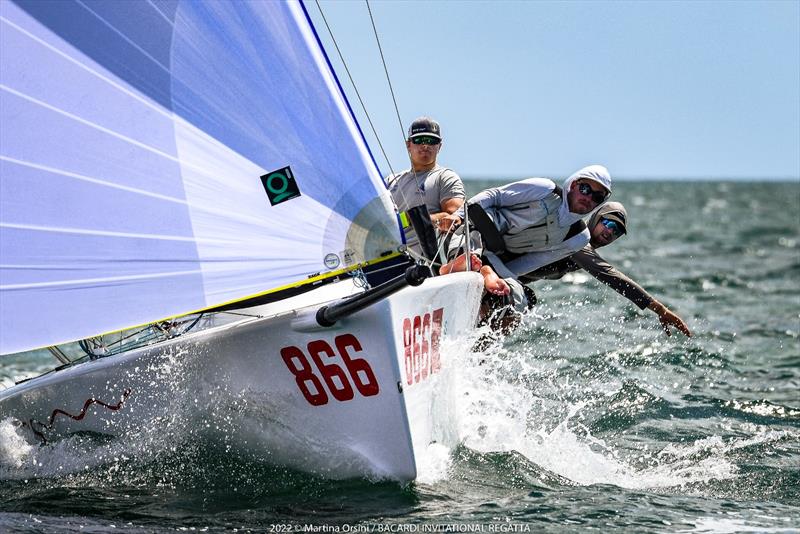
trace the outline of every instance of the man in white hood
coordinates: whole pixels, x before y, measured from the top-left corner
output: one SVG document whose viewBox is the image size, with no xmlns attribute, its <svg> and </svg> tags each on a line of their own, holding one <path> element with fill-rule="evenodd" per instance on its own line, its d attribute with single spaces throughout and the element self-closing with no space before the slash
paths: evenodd
<svg viewBox="0 0 800 534">
<path fill-rule="evenodd" d="M 562 188 L 547 178 L 530 178 L 483 191 L 469 200 L 470 224 L 480 233 L 483 244 L 483 264 L 479 266 L 485 280 L 487 292 L 507 296 L 517 277 L 564 258 L 583 248 L 591 238 L 582 218 L 598 208 L 612 192 L 612 182 L 608 170 L 600 165 L 590 165 L 579 170 L 566 180 Z M 455 213 L 444 218 L 440 226 L 445 228 L 460 224 L 464 216 L 464 206 Z M 441 274 L 464 269 L 466 261 L 461 257 L 442 268 Z M 520 296 L 522 285 L 514 294 L 515 301 Z M 472 260 L 472 269 L 480 262 Z"/>
</svg>

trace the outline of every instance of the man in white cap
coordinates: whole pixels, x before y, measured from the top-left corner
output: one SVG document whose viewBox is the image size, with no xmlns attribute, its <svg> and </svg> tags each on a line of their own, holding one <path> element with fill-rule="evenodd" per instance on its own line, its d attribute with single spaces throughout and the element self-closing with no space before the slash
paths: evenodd
<svg viewBox="0 0 800 534">
<path fill-rule="evenodd" d="M 590 165 L 571 175 L 560 188 L 552 180 L 544 178 L 531 178 L 511 183 L 501 187 L 488 189 L 470 199 L 470 223 L 480 234 L 483 245 L 482 272 L 487 291 L 499 295 L 509 295 L 514 286 L 513 296 L 518 308 L 526 304 L 523 289 L 516 278 L 573 254 L 589 243 L 590 233 L 581 219 L 598 208 L 612 192 L 612 182 L 608 170 L 600 165 Z M 464 206 L 454 214 L 443 217 L 441 227 L 447 229 L 462 222 L 465 210 Z M 442 269 L 442 274 L 464 269 L 465 259 L 461 257 Z M 474 269 L 476 263 L 473 259 L 470 266 Z"/>
<path fill-rule="evenodd" d="M 420 117 L 412 122 L 409 128 L 406 144 L 411 164 L 411 168 L 387 177 L 388 188 L 400 213 L 408 248 L 413 252 L 426 255 L 414 226 L 412 214 L 420 213 L 421 206 L 435 229 L 442 218 L 453 213 L 464 204 L 465 192 L 462 180 L 453 170 L 443 167 L 437 163 L 437 158 L 442 146 L 441 128 L 438 122 L 428 117 Z"/>
</svg>

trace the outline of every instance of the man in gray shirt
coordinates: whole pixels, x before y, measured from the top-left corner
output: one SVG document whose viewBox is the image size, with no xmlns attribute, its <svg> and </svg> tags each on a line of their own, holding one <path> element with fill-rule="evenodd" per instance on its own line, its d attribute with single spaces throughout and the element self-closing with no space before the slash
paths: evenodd
<svg viewBox="0 0 800 534">
<path fill-rule="evenodd" d="M 442 141 L 440 125 L 434 120 L 428 117 L 419 117 L 410 125 L 406 144 L 412 166 L 404 171 L 391 175 L 387 179 L 388 188 L 399 211 L 408 247 L 414 253 L 423 255 L 418 238 L 408 215 L 409 210 L 421 206 L 425 207 L 433 227 L 437 228 L 441 219 L 459 209 L 465 201 L 465 192 L 462 180 L 455 172 L 438 164 L 437 157 L 441 149 Z"/>
</svg>

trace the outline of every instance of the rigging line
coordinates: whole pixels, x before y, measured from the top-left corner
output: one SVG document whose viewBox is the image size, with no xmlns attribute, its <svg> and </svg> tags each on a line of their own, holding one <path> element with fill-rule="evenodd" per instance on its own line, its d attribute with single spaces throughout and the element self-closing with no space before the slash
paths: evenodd
<svg viewBox="0 0 800 534">
<path fill-rule="evenodd" d="M 455 227 L 453 224 L 442 236 L 440 232 L 439 243 L 437 253 L 433 259 L 431 259 L 427 266 L 431 269 L 437 258 L 442 266 L 449 262 L 448 251 L 445 250 L 445 246 L 448 242 L 447 237 L 452 235 L 453 237 L 455 234 Z M 468 263 L 468 269 L 471 264 Z"/>
<path fill-rule="evenodd" d="M 380 149 L 392 175 L 396 174 L 385 151 L 378 134 L 359 92 L 334 36 L 322 9 L 319 0 L 315 0 L 316 4 L 336 50 L 352 85 L 370 126 L 377 141 Z"/>
<path fill-rule="evenodd" d="M 406 135 L 400 114 L 399 109 L 389 74 L 387 65 L 371 10 L 369 0 L 365 0 L 371 23 L 381 58 L 383 66 L 396 114 L 399 126 L 401 130 L 401 134 L 404 144 L 406 143 Z M 408 154 L 409 160 L 409 171 L 413 173 L 414 184 L 418 193 L 424 194 L 424 189 L 421 190 L 418 177 L 418 173 L 414 167 L 414 164 L 409 150 Z M 404 201 L 408 202 L 405 191 L 398 186 L 398 190 L 402 196 Z M 423 180 L 427 179 L 428 174 L 425 174 Z"/>
<path fill-rule="evenodd" d="M 405 132 L 395 96 L 389 74 L 388 69 L 382 49 L 371 10 L 369 0 L 365 0 L 366 5 L 368 10 L 374 33 L 382 61 L 387 80 L 390 90 L 398 121 L 401 131 L 401 135 L 404 141 L 406 140 L 405 136 Z"/>
</svg>

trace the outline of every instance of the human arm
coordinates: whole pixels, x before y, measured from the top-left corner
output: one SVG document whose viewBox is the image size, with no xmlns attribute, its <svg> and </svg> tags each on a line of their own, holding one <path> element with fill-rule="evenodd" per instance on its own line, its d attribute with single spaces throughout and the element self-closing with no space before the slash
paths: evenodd
<svg viewBox="0 0 800 534">
<path fill-rule="evenodd" d="M 478 204 L 486 210 L 490 208 L 498 208 L 527 203 L 543 199 L 555 189 L 555 184 L 551 180 L 543 178 L 529 178 L 498 187 L 485 190 L 469 199 L 469 204 Z M 464 217 L 465 208 L 463 206 L 453 215 L 457 216 L 458 225 Z"/>
<path fill-rule="evenodd" d="M 641 309 L 647 308 L 655 299 L 643 288 L 638 284 L 601 257 L 591 245 L 587 245 L 572 256 L 573 261 L 590 274 L 604 284 L 610 287 L 631 301 Z"/>
<path fill-rule="evenodd" d="M 657 314 L 660 322 L 666 334 L 671 335 L 669 326 L 673 326 L 690 337 L 691 333 L 684 321 L 665 306 L 654 298 L 643 288 L 638 284 L 605 260 L 589 244 L 571 257 L 573 261 L 590 274 L 631 301 L 641 309 L 649 309 Z"/>
<path fill-rule="evenodd" d="M 431 219 L 433 223 L 434 227 L 440 228 L 441 230 L 445 230 L 449 229 L 450 225 L 449 223 L 446 227 L 440 225 L 444 218 L 456 212 L 464 203 L 464 197 L 460 198 L 448 198 L 442 201 L 441 202 L 441 206 L 442 210 L 443 211 L 431 214 Z"/>
<path fill-rule="evenodd" d="M 444 169 L 436 177 L 432 186 L 435 187 L 436 195 L 437 209 L 429 208 L 432 222 L 435 227 L 439 227 L 439 222 L 445 217 L 456 212 L 464 203 L 466 195 L 462 180 L 455 172 L 450 169 Z"/>
</svg>

